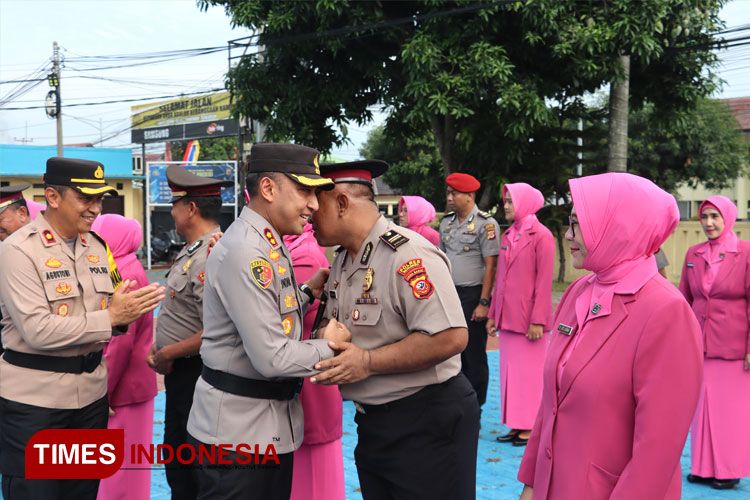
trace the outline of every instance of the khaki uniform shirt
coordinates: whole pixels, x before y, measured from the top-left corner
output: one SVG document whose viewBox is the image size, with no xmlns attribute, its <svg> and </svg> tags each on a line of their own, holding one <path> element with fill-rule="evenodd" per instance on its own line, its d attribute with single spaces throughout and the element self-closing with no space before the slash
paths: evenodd
<svg viewBox="0 0 750 500">
<path fill-rule="evenodd" d="M 476 204 L 462 223 L 458 223 L 458 216 L 455 212 L 447 214 L 441 222 L 439 231 L 440 235 L 440 249 L 444 251 L 451 263 L 453 280 L 456 286 L 464 287 L 482 285 L 485 268 L 484 257 L 498 256 L 500 248 L 496 222 L 489 214 L 480 211 Z"/>
<path fill-rule="evenodd" d="M 106 245 L 90 232 L 76 238 L 75 253 L 50 226 L 42 212 L 36 219 L 7 238 L 0 247 L 0 307 L 2 311 L 2 341 L 6 349 L 27 353 L 66 357 L 81 355 L 101 350 L 113 333 L 107 309 L 115 278 L 109 272 L 117 273 L 114 260 L 110 261 Z M 0 397 L 25 404 L 58 409 L 79 409 L 105 396 L 107 370 L 105 360 L 91 373 L 76 374 L 51 372 L 14 366 L 0 358 Z"/>
<path fill-rule="evenodd" d="M 335 258 L 326 288 L 329 297 L 326 312 L 327 317 L 335 317 L 350 329 L 353 343 L 359 347 L 369 350 L 396 343 L 414 332 L 421 332 L 432 335 L 450 328 L 466 326 L 459 298 L 450 276 L 450 265 L 444 254 L 416 233 L 389 222 L 382 216 L 373 227 L 353 262 L 347 251 L 340 251 Z M 428 385 L 441 383 L 458 374 L 461 367 L 460 354 L 456 355 L 436 365 L 416 372 L 378 375 L 373 375 L 362 381 L 339 386 L 344 398 L 367 404 L 381 404 L 408 396 Z"/>
<path fill-rule="evenodd" d="M 165 286 L 165 297 L 161 304 L 157 319 L 155 340 L 158 349 L 185 340 L 203 329 L 203 296 L 206 262 L 208 254 L 208 242 L 212 234 L 221 230 L 217 226 L 180 251 L 167 275 Z"/>
<path fill-rule="evenodd" d="M 307 302 L 307 296 L 298 292 L 290 255 L 280 236 L 265 218 L 246 207 L 212 250 L 207 261 L 204 300 L 204 330 L 202 336 L 201 354 L 204 365 L 214 369 L 252 379 L 280 381 L 295 377 L 307 377 L 318 373 L 313 368 L 314 364 L 334 354 L 323 339 L 302 341 L 302 308 Z M 223 392 L 198 378 L 187 429 L 190 434 L 203 443 L 260 444 L 262 450 L 269 444 L 273 444 L 277 453 L 290 453 L 301 445 L 303 437 L 303 411 L 299 398 L 287 401 L 256 399 Z"/>
</svg>

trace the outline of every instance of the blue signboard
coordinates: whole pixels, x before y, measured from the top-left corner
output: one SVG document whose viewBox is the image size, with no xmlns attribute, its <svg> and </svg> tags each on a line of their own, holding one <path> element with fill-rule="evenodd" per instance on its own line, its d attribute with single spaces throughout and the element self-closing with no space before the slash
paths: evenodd
<svg viewBox="0 0 750 500">
<path fill-rule="evenodd" d="M 149 200 L 150 204 L 169 204 L 172 197 L 170 188 L 166 178 L 166 172 L 168 164 L 151 163 L 149 166 Z M 200 163 L 195 165 L 181 166 L 195 175 L 223 180 L 230 180 L 234 182 L 235 178 L 234 165 L 225 163 L 217 162 L 219 163 Z M 233 185 L 232 187 L 223 187 L 221 190 L 222 204 L 235 204 L 235 189 Z"/>
</svg>

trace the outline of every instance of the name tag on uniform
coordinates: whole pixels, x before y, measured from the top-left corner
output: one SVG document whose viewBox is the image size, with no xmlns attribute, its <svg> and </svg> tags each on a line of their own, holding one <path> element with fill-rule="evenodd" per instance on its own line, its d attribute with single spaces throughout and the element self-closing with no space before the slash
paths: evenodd
<svg viewBox="0 0 750 500">
<path fill-rule="evenodd" d="M 560 323 L 557 328 L 558 332 L 568 336 L 570 336 L 573 328 L 570 326 Z"/>
<path fill-rule="evenodd" d="M 692 263 L 687 263 L 687 267 L 689 268 L 693 268 L 694 266 L 694 264 Z"/>
</svg>

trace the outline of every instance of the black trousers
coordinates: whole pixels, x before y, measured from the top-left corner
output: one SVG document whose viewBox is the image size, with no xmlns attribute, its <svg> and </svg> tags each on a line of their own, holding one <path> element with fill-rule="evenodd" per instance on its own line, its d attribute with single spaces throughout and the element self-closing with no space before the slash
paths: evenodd
<svg viewBox="0 0 750 500">
<path fill-rule="evenodd" d="M 367 500 L 470 500 L 476 497 L 476 466 L 479 425 L 479 410 L 475 392 L 462 373 L 457 376 L 441 384 L 430 386 L 413 395 L 376 408 L 365 406 L 366 413 L 356 413 L 355 420 L 358 425 L 358 443 L 355 450 L 355 457 L 363 498 Z"/>
<path fill-rule="evenodd" d="M 53 409 L 35 406 L 0 398 L 0 473 L 2 473 L 2 495 L 4 500 L 96 500 L 100 480 L 82 479 L 25 479 L 25 448 L 32 435 L 43 429 L 106 429 L 108 420 L 108 401 L 106 396 L 81 409 Z"/>
<path fill-rule="evenodd" d="M 164 377 L 166 391 L 164 444 L 170 445 L 175 452 L 180 445 L 187 443 L 187 424 L 192 403 L 195 386 L 203 367 L 200 355 L 191 357 L 176 359 L 173 364 L 173 371 Z M 165 465 L 166 478 L 171 490 L 171 500 L 193 500 L 197 498 L 198 487 L 197 476 L 191 466 L 182 464 L 176 459 Z"/>
<path fill-rule="evenodd" d="M 486 349 L 487 341 L 486 320 L 478 321 L 471 321 L 471 317 L 474 310 L 479 304 L 481 296 L 482 285 L 468 287 L 456 287 L 468 328 L 468 344 L 461 354 L 462 370 L 475 390 L 480 408 L 485 403 L 489 380 L 489 370 Z"/>
<path fill-rule="evenodd" d="M 242 465 L 241 460 L 248 461 L 248 456 L 242 457 L 233 452 L 228 455 L 232 465 L 221 465 L 195 464 L 195 471 L 199 481 L 198 500 L 242 500 L 253 499 L 288 500 L 291 494 L 293 470 L 293 453 L 278 454 L 279 465 L 272 461 L 264 465 L 254 464 L 255 458 L 251 459 L 247 465 Z M 189 436 L 189 443 L 197 450 L 201 444 L 206 445 L 196 440 L 193 436 Z M 261 444 L 261 450 L 265 449 L 266 444 Z"/>
</svg>

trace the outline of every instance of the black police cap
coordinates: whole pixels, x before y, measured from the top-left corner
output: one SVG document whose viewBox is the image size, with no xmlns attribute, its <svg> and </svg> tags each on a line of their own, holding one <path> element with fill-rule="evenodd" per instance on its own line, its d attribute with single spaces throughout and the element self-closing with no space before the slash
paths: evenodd
<svg viewBox="0 0 750 500">
<path fill-rule="evenodd" d="M 332 181 L 321 176 L 319 161 L 319 152 L 315 149 L 295 144 L 269 143 L 259 143 L 252 146 L 249 159 L 248 173 L 275 172 L 284 173 L 296 182 L 305 186 L 314 187 L 322 189 L 331 189 L 335 186 Z"/>
<path fill-rule="evenodd" d="M 91 196 L 109 193 L 114 195 L 118 194 L 116 189 L 107 185 L 104 179 L 104 167 L 100 162 L 81 159 L 54 157 L 47 160 L 44 182 L 48 184 L 68 186 L 85 195 Z"/>
</svg>

